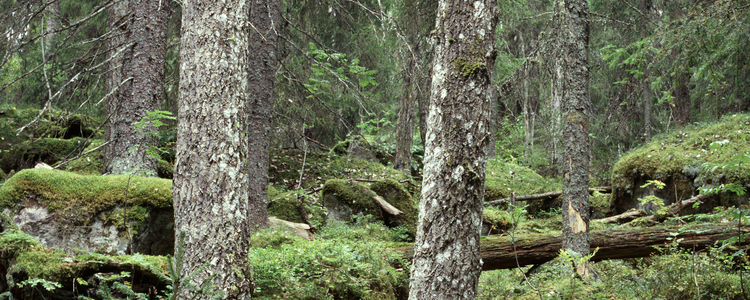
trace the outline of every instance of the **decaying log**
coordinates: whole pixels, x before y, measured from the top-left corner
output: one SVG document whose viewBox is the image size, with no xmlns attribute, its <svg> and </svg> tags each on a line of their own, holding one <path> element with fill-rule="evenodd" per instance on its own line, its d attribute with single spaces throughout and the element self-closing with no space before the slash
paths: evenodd
<svg viewBox="0 0 750 300">
<path fill-rule="evenodd" d="M 723 224 L 719 225 L 702 225 L 689 228 L 678 226 L 640 229 L 599 231 L 591 233 L 591 251 L 600 248 L 591 260 L 596 261 L 611 259 L 619 259 L 645 257 L 659 253 L 653 246 L 662 246 L 673 241 L 679 241 L 679 247 L 689 249 L 702 250 L 718 241 L 735 236 L 739 233 L 737 225 Z M 554 259 L 558 256 L 562 243 L 562 234 L 536 234 L 517 237 L 515 254 L 508 236 L 501 236 L 481 237 L 481 257 L 484 263 L 482 271 L 513 268 L 517 267 L 516 254 L 518 258 L 518 265 L 522 266 L 545 263 Z M 410 259 L 413 254 L 413 246 L 402 246 L 394 250 L 403 252 L 406 258 Z M 741 233 L 750 233 L 750 226 L 741 226 Z"/>
<path fill-rule="evenodd" d="M 562 195 L 562 191 L 555 191 L 546 193 L 529 195 L 523 196 L 516 196 L 514 201 L 519 201 L 538 200 L 554 198 Z M 604 187 L 597 187 L 588 189 L 590 195 L 597 191 L 603 193 L 611 193 L 613 187 L 609 186 Z M 495 206 L 503 204 L 511 201 L 511 197 L 493 201 L 488 201 L 483 204 L 486 206 Z"/>
<path fill-rule="evenodd" d="M 593 220 L 593 222 L 606 223 L 625 223 L 640 217 L 648 215 L 648 213 L 642 210 L 632 209 L 621 214 L 601 219 Z M 707 198 L 712 194 L 703 194 L 672 204 L 667 208 L 670 215 L 676 215 L 684 209 Z M 655 224 L 659 216 L 655 215 L 652 215 L 643 220 L 650 224 Z"/>
<path fill-rule="evenodd" d="M 390 204 L 384 199 L 378 195 L 370 189 L 358 183 L 353 180 L 348 180 L 351 184 L 359 188 L 367 194 L 371 196 L 374 201 L 383 209 L 383 211 L 391 215 L 396 216 L 403 214 L 403 212 L 398 209 Z"/>
</svg>

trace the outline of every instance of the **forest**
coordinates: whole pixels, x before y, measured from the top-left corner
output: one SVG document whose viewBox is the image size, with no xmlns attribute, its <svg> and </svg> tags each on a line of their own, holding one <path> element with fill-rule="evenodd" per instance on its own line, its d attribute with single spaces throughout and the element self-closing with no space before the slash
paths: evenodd
<svg viewBox="0 0 750 300">
<path fill-rule="evenodd" d="M 605 1 L 595 0 L 432 0 L 0 0 L 0 299 L 749 299 L 750 289 L 748 242 L 750 227 L 750 39 L 750 0 Z"/>
</svg>

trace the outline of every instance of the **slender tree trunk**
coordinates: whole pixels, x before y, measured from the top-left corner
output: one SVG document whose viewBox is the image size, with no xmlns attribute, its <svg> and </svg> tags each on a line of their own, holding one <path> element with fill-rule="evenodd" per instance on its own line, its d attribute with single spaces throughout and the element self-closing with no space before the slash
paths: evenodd
<svg viewBox="0 0 750 300">
<path fill-rule="evenodd" d="M 215 274 L 213 281 L 225 294 L 223 299 L 249 299 L 252 288 L 252 281 L 246 261 L 250 235 L 255 227 L 251 222 L 250 184 L 250 164 L 260 163 L 249 160 L 250 152 L 248 129 L 249 115 L 257 112 L 249 110 L 250 88 L 248 84 L 249 72 L 249 34 L 253 29 L 249 26 L 250 2 L 241 0 L 187 0 L 182 2 L 182 21 L 180 55 L 179 118 L 173 191 L 176 240 L 179 244 L 179 234 L 184 231 L 184 258 L 181 262 L 180 276 L 185 277 L 207 264 L 207 268 L 197 274 L 190 282 L 198 286 Z M 176 299 L 192 299 L 194 292 L 182 287 Z M 204 295 L 195 299 L 210 299 Z"/>
<path fill-rule="evenodd" d="M 682 71 L 678 73 L 674 86 L 674 105 L 675 125 L 678 129 L 691 122 L 691 106 L 690 91 L 688 85 L 691 75 L 687 71 Z"/>
<path fill-rule="evenodd" d="M 129 0 L 127 10 L 124 15 L 132 14 L 126 21 L 127 30 L 123 33 L 127 38 L 128 43 L 121 57 L 120 78 L 124 81 L 118 82 L 113 78 L 111 84 L 121 84 L 107 104 L 107 119 L 106 136 L 111 142 L 105 151 L 105 173 L 117 174 L 135 172 L 149 176 L 157 176 L 157 159 L 148 155 L 149 148 L 158 147 L 158 140 L 154 133 L 159 129 L 151 127 L 136 128 L 133 124 L 145 117 L 149 111 L 160 110 L 164 97 L 163 89 L 166 49 L 167 24 L 169 13 L 168 2 L 161 0 Z M 114 13 L 119 15 L 122 11 Z"/>
<path fill-rule="evenodd" d="M 413 263 L 411 271 L 409 299 L 475 299 L 482 262 L 479 255 L 479 233 L 481 225 L 486 165 L 486 145 L 489 141 L 489 123 L 491 115 L 491 70 L 495 59 L 494 32 L 496 21 L 496 2 L 492 0 L 475 1 L 441 0 L 438 4 L 436 28 L 433 35 L 435 48 L 426 144 L 425 168 Z"/>
<path fill-rule="evenodd" d="M 409 171 L 411 163 L 411 153 L 413 132 L 414 114 L 414 100 L 412 90 L 412 82 L 411 78 L 415 75 L 414 60 L 409 58 L 405 67 L 404 78 L 404 92 L 401 99 L 401 107 L 399 111 L 399 115 L 396 136 L 396 146 L 394 162 L 394 168 L 403 171 Z"/>
<path fill-rule="evenodd" d="M 563 1 L 555 1 L 553 24 L 553 34 L 558 37 L 555 41 L 554 51 L 551 55 L 553 62 L 553 77 L 551 83 L 551 104 L 552 126 L 551 130 L 552 140 L 552 166 L 557 166 L 561 165 L 561 161 L 560 138 L 562 135 L 561 127 L 562 123 L 561 116 L 562 116 L 561 107 L 562 99 L 564 95 L 564 61 L 561 55 L 564 51 L 563 46 L 563 26 L 564 16 L 562 5 Z M 560 174 L 560 167 L 557 174 Z"/>
<path fill-rule="evenodd" d="M 589 163 L 590 143 L 588 137 L 590 129 L 590 102 L 588 88 L 589 83 L 588 51 L 589 32 L 588 21 L 589 9 L 587 0 L 568 0 L 565 2 L 566 28 L 565 40 L 567 51 L 565 57 L 567 77 L 565 81 L 566 91 L 563 103 L 563 118 L 565 134 L 564 143 L 565 148 L 563 194 L 563 248 L 583 256 L 588 255 L 590 251 L 589 247 L 590 239 L 588 230 L 589 222 L 589 197 L 588 193 L 589 179 Z M 582 275 L 588 274 L 588 263 L 576 265 L 578 273 Z"/>
<path fill-rule="evenodd" d="M 644 129 L 645 141 L 648 142 L 652 139 L 651 124 L 651 95 L 649 79 L 649 61 L 644 61 L 642 87 L 644 111 Z M 651 0 L 641 0 L 641 10 L 643 14 L 642 18 L 643 20 L 641 26 L 641 36 L 644 40 L 648 35 L 648 15 L 651 9 Z"/>
<path fill-rule="evenodd" d="M 249 63 L 250 79 L 249 83 L 250 93 L 250 118 L 248 131 L 250 138 L 248 158 L 251 163 L 249 167 L 250 181 L 250 222 L 257 226 L 265 226 L 268 218 L 267 211 L 268 202 L 267 198 L 269 158 L 269 150 L 271 119 L 275 73 L 278 65 L 277 56 L 278 29 L 280 22 L 280 0 L 253 0 L 250 15 L 250 21 L 256 28 L 250 32 L 250 52 Z"/>
</svg>

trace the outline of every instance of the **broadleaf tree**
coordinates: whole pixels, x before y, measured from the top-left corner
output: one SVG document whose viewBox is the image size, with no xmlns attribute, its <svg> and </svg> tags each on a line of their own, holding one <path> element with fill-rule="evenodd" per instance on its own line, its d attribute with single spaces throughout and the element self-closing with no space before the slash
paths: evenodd
<svg viewBox="0 0 750 300">
<path fill-rule="evenodd" d="M 490 139 L 491 97 L 491 71 L 496 54 L 495 44 L 496 2 L 491 0 L 473 1 L 442 0 L 438 3 L 436 27 L 433 32 L 434 54 L 429 112 L 427 123 L 425 167 L 413 262 L 410 278 L 410 299 L 475 299 L 482 264 L 479 249 L 488 143 Z"/>
</svg>

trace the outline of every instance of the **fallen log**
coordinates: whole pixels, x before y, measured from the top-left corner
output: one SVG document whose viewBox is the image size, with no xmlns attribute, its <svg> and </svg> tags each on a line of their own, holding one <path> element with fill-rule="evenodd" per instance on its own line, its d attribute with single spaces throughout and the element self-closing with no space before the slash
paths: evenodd
<svg viewBox="0 0 750 300">
<path fill-rule="evenodd" d="M 591 232 L 591 250 L 599 248 L 592 260 L 597 261 L 603 260 L 645 257 L 660 253 L 653 247 L 660 246 L 679 240 L 679 247 L 689 249 L 702 250 L 718 241 L 735 236 L 739 233 L 737 225 L 724 224 L 720 225 L 701 225 L 688 228 L 681 226 L 623 230 L 610 230 Z M 508 236 L 500 236 L 482 237 L 480 249 L 481 256 L 483 263 L 482 271 L 513 268 L 520 266 L 545 263 L 554 259 L 559 255 L 562 243 L 562 234 L 534 234 L 517 237 L 515 252 Z M 411 259 L 413 255 L 413 245 L 398 247 L 394 250 L 402 252 L 407 259 Z M 750 233 L 750 226 L 741 226 L 742 234 Z"/>
<path fill-rule="evenodd" d="M 521 196 L 515 197 L 515 201 L 520 201 L 537 200 L 554 198 L 562 195 L 563 191 L 555 191 L 546 193 Z M 609 186 L 604 187 L 597 187 L 588 189 L 590 195 L 595 192 L 606 193 L 611 193 L 613 187 Z M 500 200 L 488 201 L 483 204 L 486 206 L 497 206 L 511 201 L 512 197 L 501 199 Z"/>
<path fill-rule="evenodd" d="M 702 194 L 673 204 L 668 207 L 665 214 L 663 213 L 652 215 L 644 219 L 643 220 L 648 224 L 653 224 L 657 223 L 658 219 L 662 218 L 666 215 L 671 216 L 676 215 L 684 209 L 711 196 L 711 194 Z M 621 214 L 605 218 L 594 220 L 591 222 L 597 222 L 606 224 L 609 223 L 626 223 L 640 217 L 648 215 L 648 213 L 642 210 L 632 209 Z"/>
</svg>

